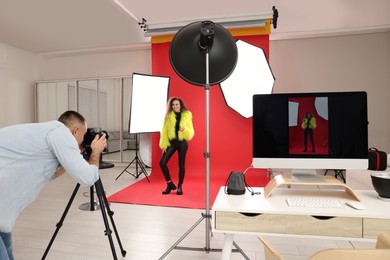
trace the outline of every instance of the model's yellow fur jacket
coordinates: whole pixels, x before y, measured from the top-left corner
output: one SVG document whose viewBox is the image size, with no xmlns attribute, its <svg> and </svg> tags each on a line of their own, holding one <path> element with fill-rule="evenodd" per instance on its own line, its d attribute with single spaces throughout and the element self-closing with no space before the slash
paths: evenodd
<svg viewBox="0 0 390 260">
<path fill-rule="evenodd" d="M 164 149 L 170 146 L 170 140 L 175 139 L 175 134 L 176 116 L 174 111 L 170 111 L 165 118 L 160 137 L 160 149 Z M 186 140 L 188 141 L 192 139 L 194 135 L 194 130 L 192 120 L 192 113 L 188 110 L 183 110 L 181 113 L 180 127 L 184 127 L 186 129 L 183 131 L 178 131 L 178 140 Z"/>
</svg>

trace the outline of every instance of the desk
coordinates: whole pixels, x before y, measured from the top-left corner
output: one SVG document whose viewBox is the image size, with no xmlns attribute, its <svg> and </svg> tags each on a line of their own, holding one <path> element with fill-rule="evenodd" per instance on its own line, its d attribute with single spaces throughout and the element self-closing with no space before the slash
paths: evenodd
<svg viewBox="0 0 390 260">
<path fill-rule="evenodd" d="M 367 209 L 361 210 L 356 210 L 346 206 L 342 208 L 307 208 L 289 207 L 285 201 L 286 197 L 313 197 L 334 198 L 344 203 L 355 199 L 342 189 L 297 189 L 277 188 L 268 199 L 264 198 L 264 188 L 253 188 L 257 192 L 261 192 L 261 195 L 251 195 L 248 191 L 243 195 L 228 195 L 224 193 L 224 187 L 221 187 L 212 207 L 212 223 L 214 231 L 224 233 L 225 237 L 222 255 L 222 259 L 229 259 L 235 234 L 241 233 L 258 235 L 262 233 L 321 236 L 375 239 L 380 232 L 390 231 L 390 202 L 379 200 L 375 191 L 369 190 L 362 190 L 354 191 L 359 197 Z"/>
</svg>

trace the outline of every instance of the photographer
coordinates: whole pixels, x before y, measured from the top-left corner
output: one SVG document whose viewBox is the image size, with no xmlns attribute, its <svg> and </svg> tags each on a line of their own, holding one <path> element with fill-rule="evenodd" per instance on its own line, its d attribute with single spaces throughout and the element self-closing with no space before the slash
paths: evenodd
<svg viewBox="0 0 390 260">
<path fill-rule="evenodd" d="M 82 144 L 87 128 L 86 120 L 82 115 L 74 111 L 67 111 L 60 116 L 58 120 L 44 123 L 36 123 L 17 125 L 6 127 L 0 129 L 0 259 L 13 259 L 11 231 L 20 212 L 36 198 L 43 187 L 51 180 L 61 175 L 66 171 L 76 182 L 88 187 L 94 184 L 99 178 L 99 163 L 100 155 L 107 143 L 105 134 L 100 136 L 96 135 L 91 144 L 91 153 L 87 162 L 82 155 Z"/>
</svg>

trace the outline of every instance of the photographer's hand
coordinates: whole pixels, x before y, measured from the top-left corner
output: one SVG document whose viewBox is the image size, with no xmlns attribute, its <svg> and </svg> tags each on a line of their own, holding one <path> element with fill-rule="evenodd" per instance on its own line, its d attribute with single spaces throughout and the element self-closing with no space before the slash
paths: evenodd
<svg viewBox="0 0 390 260">
<path fill-rule="evenodd" d="M 91 147 L 92 151 L 88 161 L 91 164 L 93 164 L 99 167 L 100 157 L 100 155 L 103 151 L 107 144 L 106 134 L 104 133 L 103 132 L 102 136 L 96 135 L 94 139 L 91 144 Z"/>
</svg>

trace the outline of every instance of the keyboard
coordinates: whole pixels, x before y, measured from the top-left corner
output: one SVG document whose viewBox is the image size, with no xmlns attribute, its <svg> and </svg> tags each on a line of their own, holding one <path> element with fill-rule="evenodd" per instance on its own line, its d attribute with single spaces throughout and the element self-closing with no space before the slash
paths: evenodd
<svg viewBox="0 0 390 260">
<path fill-rule="evenodd" d="M 329 199 L 309 198 L 300 197 L 298 198 L 287 198 L 286 201 L 289 207 L 298 207 L 317 208 L 341 208 L 343 207 L 341 203 L 338 200 L 334 199 Z"/>
</svg>

